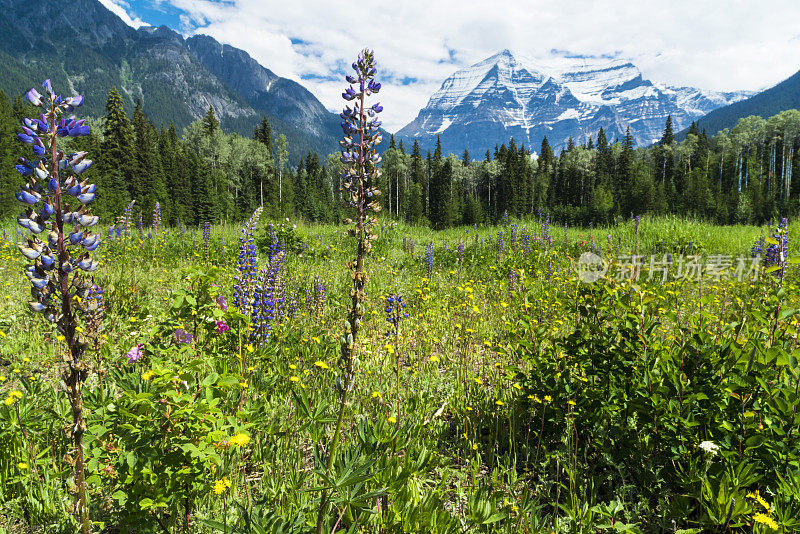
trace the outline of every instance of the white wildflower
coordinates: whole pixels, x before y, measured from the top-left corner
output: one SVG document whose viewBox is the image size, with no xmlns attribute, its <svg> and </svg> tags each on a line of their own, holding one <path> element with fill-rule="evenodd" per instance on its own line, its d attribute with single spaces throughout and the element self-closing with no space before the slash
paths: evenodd
<svg viewBox="0 0 800 534">
<path fill-rule="evenodd" d="M 708 441 L 703 441 L 697 446 L 701 449 L 706 453 L 712 456 L 716 456 L 719 452 L 719 446 L 712 442 Z"/>
</svg>

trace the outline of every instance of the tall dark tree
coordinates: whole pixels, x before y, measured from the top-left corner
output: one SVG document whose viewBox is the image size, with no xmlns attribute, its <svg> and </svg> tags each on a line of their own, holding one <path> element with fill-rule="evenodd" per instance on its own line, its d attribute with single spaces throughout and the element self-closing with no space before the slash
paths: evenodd
<svg viewBox="0 0 800 534">
<path fill-rule="evenodd" d="M 254 131 L 253 139 L 262 143 L 266 148 L 268 153 L 272 156 L 272 148 L 271 127 L 266 116 L 263 116 L 261 121 Z"/>
<path fill-rule="evenodd" d="M 100 182 L 97 186 L 98 192 L 96 200 L 98 205 L 98 211 L 117 215 L 121 214 L 130 197 L 130 193 L 135 187 L 133 175 L 133 156 L 134 134 L 133 129 L 124 109 L 122 98 L 115 86 L 111 88 L 108 96 L 103 119 L 103 140 L 100 153 L 96 164 L 100 173 Z"/>
<path fill-rule="evenodd" d="M 203 119 L 203 123 L 204 133 L 209 136 L 213 135 L 215 131 L 219 128 L 219 121 L 216 116 L 215 111 L 212 105 L 210 105 Z"/>
</svg>

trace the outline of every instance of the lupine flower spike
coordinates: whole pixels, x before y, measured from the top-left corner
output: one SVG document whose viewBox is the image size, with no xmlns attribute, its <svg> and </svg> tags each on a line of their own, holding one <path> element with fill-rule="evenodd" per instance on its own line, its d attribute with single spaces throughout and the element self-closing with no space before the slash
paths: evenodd
<svg viewBox="0 0 800 534">
<path fill-rule="evenodd" d="M 336 388 L 339 393 L 339 413 L 335 431 L 328 453 L 326 472 L 330 472 L 342 425 L 348 394 L 352 386 L 359 363 L 355 353 L 355 342 L 364 312 L 362 304 L 367 276 L 364 267 L 365 258 L 371 247 L 371 241 L 378 237 L 371 231 L 377 220 L 370 213 L 381 210 L 376 198 L 381 193 L 375 186 L 380 176 L 379 166 L 381 158 L 375 150 L 375 145 L 381 141 L 380 122 L 376 116 L 384 110 L 380 103 L 368 105 L 367 98 L 379 92 L 382 85 L 374 79 L 377 71 L 373 51 L 364 49 L 352 65 L 355 75 L 345 77 L 350 86 L 341 94 L 348 103 L 341 114 L 343 135 L 341 160 L 345 170 L 341 175 L 343 186 L 343 196 L 348 205 L 355 209 L 355 221 L 349 233 L 357 239 L 356 258 L 349 264 L 353 284 L 350 293 L 351 303 L 340 344 L 340 355 L 338 366 L 341 372 L 336 380 Z M 327 490 L 323 490 L 317 519 L 316 532 L 321 534 L 328 503 Z"/>
<path fill-rule="evenodd" d="M 14 197 L 26 206 L 16 221 L 34 235 L 19 250 L 31 262 L 24 271 L 32 286 L 30 308 L 54 324 L 66 341 L 68 352 L 64 359 L 63 384 L 71 403 L 73 423 L 68 429 L 74 446 L 73 455 L 77 493 L 76 518 L 83 534 L 88 534 L 90 524 L 87 505 L 82 438 L 86 428 L 83 411 L 82 386 L 88 374 L 88 368 L 83 359 L 83 353 L 89 344 L 80 327 L 78 314 L 86 313 L 90 304 L 98 302 L 87 297 L 93 288 L 93 282 L 83 274 L 96 270 L 99 264 L 90 258 L 90 253 L 100 245 L 100 236 L 90 230 L 98 221 L 88 206 L 95 198 L 95 186 L 79 176 L 93 165 L 86 152 L 66 153 L 58 147 L 58 138 L 85 136 L 91 132 L 88 124 L 71 113 L 84 102 L 82 96 L 64 97 L 55 93 L 49 79 L 43 83 L 44 95 L 32 88 L 25 96 L 30 103 L 42 109 L 38 117 L 23 119 L 19 140 L 32 148 L 32 160 L 21 158 L 15 169 L 29 180 Z"/>
</svg>

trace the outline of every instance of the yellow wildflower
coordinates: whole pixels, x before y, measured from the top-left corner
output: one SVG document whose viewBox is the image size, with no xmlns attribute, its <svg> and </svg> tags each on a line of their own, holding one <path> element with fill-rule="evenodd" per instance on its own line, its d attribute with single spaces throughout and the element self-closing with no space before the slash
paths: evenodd
<svg viewBox="0 0 800 534">
<path fill-rule="evenodd" d="M 231 483 L 227 477 L 223 477 L 225 478 L 220 479 L 215 482 L 213 490 L 215 494 L 221 494 L 231 487 Z"/>
<path fill-rule="evenodd" d="M 149 370 L 142 374 L 142 379 L 144 380 L 148 380 L 153 376 L 156 374 L 151 370 Z"/>
<path fill-rule="evenodd" d="M 323 369 L 329 369 L 329 366 L 323 361 L 316 361 L 314 365 Z"/>
<path fill-rule="evenodd" d="M 292 382 L 299 382 L 300 378 L 296 376 L 292 376 L 288 379 Z"/>
<path fill-rule="evenodd" d="M 229 441 L 233 445 L 241 447 L 245 446 L 252 440 L 249 436 L 238 431 Z"/>
<path fill-rule="evenodd" d="M 753 517 L 754 521 L 764 524 L 774 530 L 778 530 L 779 526 L 772 518 L 767 515 L 763 513 L 756 513 Z"/>
</svg>

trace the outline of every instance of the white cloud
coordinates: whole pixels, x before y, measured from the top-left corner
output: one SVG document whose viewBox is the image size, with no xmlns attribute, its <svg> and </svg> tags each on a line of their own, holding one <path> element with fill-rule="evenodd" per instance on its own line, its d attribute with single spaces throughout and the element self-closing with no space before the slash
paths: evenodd
<svg viewBox="0 0 800 534">
<path fill-rule="evenodd" d="M 119 17 L 128 25 L 136 29 L 143 26 L 149 25 L 134 15 L 133 18 L 128 12 L 131 6 L 123 0 L 99 0 L 101 4 L 105 6 L 110 11 Z"/>
<path fill-rule="evenodd" d="M 413 119 L 442 81 L 460 67 L 475 63 L 506 47 L 531 57 L 546 56 L 554 49 L 586 54 L 614 54 L 629 58 L 652 80 L 673 85 L 689 85 L 715 90 L 758 89 L 777 83 L 800 69 L 797 22 L 800 18 L 800 3 L 795 0 L 670 0 L 566 0 L 562 2 L 527 0 L 487 2 L 448 0 L 402 0 L 398 2 L 367 0 L 355 4 L 344 0 L 318 1 L 304 0 L 266 2 L 262 0 L 166 0 L 181 10 L 184 33 L 204 33 L 249 52 L 255 59 L 278 74 L 302 82 L 331 110 L 341 107 L 342 78 L 357 53 L 364 45 L 375 49 L 384 88 L 381 97 L 386 109 L 382 117 L 388 130 L 395 131 Z M 416 79 L 412 85 L 399 85 L 404 78 Z"/>
</svg>

